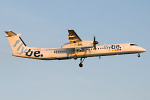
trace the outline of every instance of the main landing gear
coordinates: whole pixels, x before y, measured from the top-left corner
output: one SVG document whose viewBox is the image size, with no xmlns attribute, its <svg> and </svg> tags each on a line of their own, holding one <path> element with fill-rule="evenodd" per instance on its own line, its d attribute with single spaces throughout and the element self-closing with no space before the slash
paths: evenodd
<svg viewBox="0 0 150 100">
<path fill-rule="evenodd" d="M 82 64 L 85 59 L 86 58 L 80 58 L 80 62 L 79 67 L 83 67 L 83 64 Z M 77 56 L 77 55 L 74 55 L 73 57 L 76 61 L 78 57 Z"/>
<path fill-rule="evenodd" d="M 76 60 L 77 60 L 77 56 L 76 54 L 73 58 Z"/>
<path fill-rule="evenodd" d="M 79 67 L 83 67 L 83 64 L 82 64 L 85 59 L 86 58 L 81 59 L 83 58 L 80 58 L 80 62 Z"/>
</svg>

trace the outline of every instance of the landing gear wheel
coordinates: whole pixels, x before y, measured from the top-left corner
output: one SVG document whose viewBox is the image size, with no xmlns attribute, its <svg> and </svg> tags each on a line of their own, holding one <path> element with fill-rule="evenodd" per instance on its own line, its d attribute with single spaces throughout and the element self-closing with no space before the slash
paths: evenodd
<svg viewBox="0 0 150 100">
<path fill-rule="evenodd" d="M 76 55 L 73 57 L 76 61 L 77 60 L 77 56 Z"/>
<path fill-rule="evenodd" d="M 79 67 L 83 67 L 83 64 L 81 63 L 80 62 Z"/>
<path fill-rule="evenodd" d="M 82 59 L 81 57 L 79 67 L 83 67 L 83 64 L 82 64 L 85 59 L 85 58 Z"/>
<path fill-rule="evenodd" d="M 138 53 L 138 57 L 140 57 L 140 53 Z"/>
</svg>

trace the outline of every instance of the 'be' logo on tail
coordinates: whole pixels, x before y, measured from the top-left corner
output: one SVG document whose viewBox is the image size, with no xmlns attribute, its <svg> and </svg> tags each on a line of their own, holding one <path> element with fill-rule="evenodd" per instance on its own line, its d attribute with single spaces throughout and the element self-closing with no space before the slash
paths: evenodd
<svg viewBox="0 0 150 100">
<path fill-rule="evenodd" d="M 31 51 L 31 49 L 29 49 L 28 52 L 27 51 L 25 55 L 30 57 L 30 55 L 31 57 L 33 53 L 35 57 L 43 57 L 43 54 L 40 54 L 40 51 L 33 51 L 35 52 Z"/>
</svg>

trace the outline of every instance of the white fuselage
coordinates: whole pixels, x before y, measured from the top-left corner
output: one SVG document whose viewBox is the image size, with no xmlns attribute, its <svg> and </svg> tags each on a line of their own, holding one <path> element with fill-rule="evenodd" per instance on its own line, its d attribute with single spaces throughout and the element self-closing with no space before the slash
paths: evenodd
<svg viewBox="0 0 150 100">
<path fill-rule="evenodd" d="M 35 59 L 48 60 L 57 60 L 68 59 L 72 59 L 75 55 L 79 58 L 93 57 L 100 56 L 118 55 L 126 54 L 141 53 L 146 51 L 145 49 L 136 45 L 132 43 L 124 43 L 122 44 L 118 44 L 102 45 L 98 45 L 96 46 L 96 50 L 93 49 L 95 48 L 86 48 L 77 50 L 73 49 L 59 48 L 37 48 L 29 47 L 27 48 L 27 52 L 23 53 L 18 54 L 20 53 L 19 52 L 15 54 L 12 55 L 15 56 L 29 58 Z"/>
<path fill-rule="evenodd" d="M 82 67 L 83 67 L 83 62 L 85 58 L 90 57 L 104 56 L 115 55 L 131 54 L 138 53 L 138 57 L 140 57 L 140 53 L 147 51 L 143 48 L 133 43 L 114 44 L 106 45 L 98 45 L 97 47 L 98 41 L 97 42 L 94 35 L 94 37 L 93 41 L 82 41 L 80 37 L 76 34 L 74 30 L 70 29 L 68 31 L 69 33 L 68 38 L 69 40 L 67 44 L 65 44 L 60 48 L 42 48 L 28 47 L 25 43 L 21 38 L 21 34 L 17 34 L 11 31 L 5 31 L 6 35 L 5 35 L 7 38 L 9 42 L 13 52 L 12 56 L 21 57 L 34 59 L 47 60 L 57 60 L 70 59 L 74 58 L 75 60 L 78 58 L 80 58 L 80 62 L 79 66 Z"/>
</svg>

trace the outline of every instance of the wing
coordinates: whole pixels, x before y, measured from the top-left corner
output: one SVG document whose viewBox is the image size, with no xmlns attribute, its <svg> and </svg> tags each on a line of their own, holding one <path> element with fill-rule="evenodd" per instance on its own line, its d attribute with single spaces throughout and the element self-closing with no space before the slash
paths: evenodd
<svg viewBox="0 0 150 100">
<path fill-rule="evenodd" d="M 68 29 L 69 35 L 68 36 L 69 42 L 70 44 L 77 43 L 82 41 L 78 35 L 76 34 L 74 30 L 70 29 L 69 31 Z"/>
</svg>

